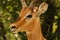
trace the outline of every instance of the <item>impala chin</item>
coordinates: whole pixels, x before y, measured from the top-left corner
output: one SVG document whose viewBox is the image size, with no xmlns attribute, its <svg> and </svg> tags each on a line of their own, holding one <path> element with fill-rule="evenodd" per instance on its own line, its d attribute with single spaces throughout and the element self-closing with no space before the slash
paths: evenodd
<svg viewBox="0 0 60 40">
<path fill-rule="evenodd" d="M 10 28 L 11 32 L 15 33 L 15 29 L 11 29 Z"/>
</svg>

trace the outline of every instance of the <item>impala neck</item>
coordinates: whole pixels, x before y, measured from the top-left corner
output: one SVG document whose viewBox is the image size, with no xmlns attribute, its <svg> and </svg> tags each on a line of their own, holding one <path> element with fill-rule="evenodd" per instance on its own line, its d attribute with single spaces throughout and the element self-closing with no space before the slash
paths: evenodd
<svg viewBox="0 0 60 40">
<path fill-rule="evenodd" d="M 45 40 L 44 36 L 43 38 L 41 27 L 39 18 L 37 18 L 34 26 L 34 29 L 33 29 L 31 34 L 29 35 L 28 36 L 28 40 Z"/>
</svg>

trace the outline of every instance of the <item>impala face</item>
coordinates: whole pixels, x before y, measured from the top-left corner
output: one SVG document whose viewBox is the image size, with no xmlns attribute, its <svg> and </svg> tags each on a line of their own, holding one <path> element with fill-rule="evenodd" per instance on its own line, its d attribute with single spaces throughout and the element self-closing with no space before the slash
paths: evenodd
<svg viewBox="0 0 60 40">
<path fill-rule="evenodd" d="M 39 15 L 40 15 L 46 11 L 48 7 L 48 4 L 44 2 L 38 7 L 34 7 L 32 11 L 29 7 L 22 8 L 22 9 L 20 13 L 19 17 L 15 22 L 11 24 L 11 31 L 14 32 L 21 32 L 26 31 L 24 32 L 29 32 L 33 30 L 35 25 L 37 24 L 35 24 L 39 19 Z"/>
<path fill-rule="evenodd" d="M 37 17 L 36 16 L 36 12 L 38 8 L 36 7 L 35 6 L 34 10 L 30 10 L 29 8 L 22 9 L 22 11 L 21 11 L 19 19 L 15 20 L 17 21 L 12 24 L 11 25 L 11 31 L 16 32 L 20 31 L 20 32 L 32 30 L 30 29 L 34 27 L 29 27 L 35 24 L 33 23 L 35 22 Z"/>
</svg>

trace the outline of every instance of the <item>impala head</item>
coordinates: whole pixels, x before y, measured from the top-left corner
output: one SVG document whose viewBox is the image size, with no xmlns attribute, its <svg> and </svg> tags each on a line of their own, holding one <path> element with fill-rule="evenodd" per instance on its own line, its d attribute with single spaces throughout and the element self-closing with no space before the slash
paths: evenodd
<svg viewBox="0 0 60 40">
<path fill-rule="evenodd" d="M 39 20 L 40 19 L 38 19 L 41 14 L 44 13 L 45 13 L 46 9 L 47 11 L 48 5 L 46 2 L 41 3 L 39 6 L 40 7 L 34 6 L 33 6 L 32 10 L 31 7 L 30 7 L 33 2 L 31 2 L 30 6 L 27 7 L 26 3 L 23 1 L 20 2 L 24 5 L 22 5 L 22 9 L 20 13 L 19 17 L 15 22 L 11 24 L 11 31 L 16 32 L 20 32 L 18 31 L 22 32 L 25 31 L 29 31 L 34 28 L 35 22 Z"/>
</svg>

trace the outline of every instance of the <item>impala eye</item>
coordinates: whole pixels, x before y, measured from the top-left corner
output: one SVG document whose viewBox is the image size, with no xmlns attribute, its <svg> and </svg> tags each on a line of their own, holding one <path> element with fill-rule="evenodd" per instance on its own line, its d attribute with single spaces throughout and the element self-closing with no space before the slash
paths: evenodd
<svg viewBox="0 0 60 40">
<path fill-rule="evenodd" d="M 33 16 L 31 15 L 27 15 L 27 18 L 31 18 Z"/>
</svg>

